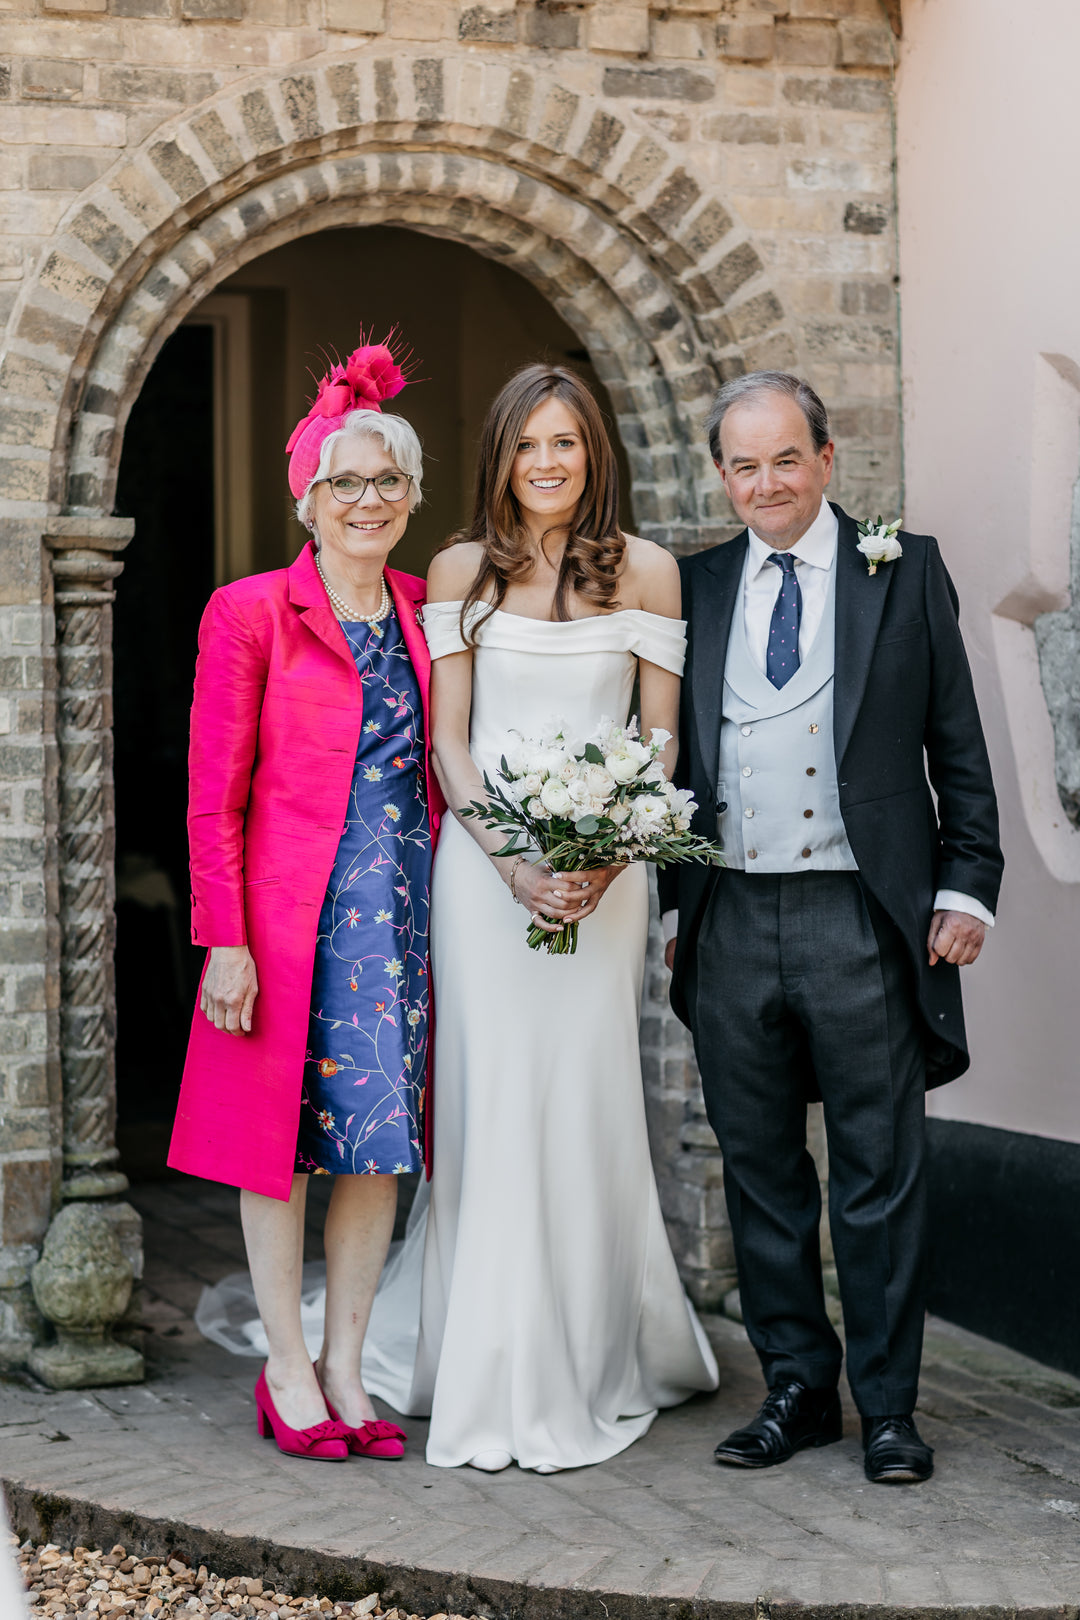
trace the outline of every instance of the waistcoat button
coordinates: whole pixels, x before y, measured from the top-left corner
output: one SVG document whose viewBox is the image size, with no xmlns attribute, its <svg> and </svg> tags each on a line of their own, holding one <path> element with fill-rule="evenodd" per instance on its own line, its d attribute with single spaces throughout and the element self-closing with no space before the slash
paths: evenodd
<svg viewBox="0 0 1080 1620">
<path fill-rule="evenodd" d="M 808 819 L 812 817 L 813 813 L 812 809 L 807 809 L 803 812 L 804 818 Z"/>
</svg>

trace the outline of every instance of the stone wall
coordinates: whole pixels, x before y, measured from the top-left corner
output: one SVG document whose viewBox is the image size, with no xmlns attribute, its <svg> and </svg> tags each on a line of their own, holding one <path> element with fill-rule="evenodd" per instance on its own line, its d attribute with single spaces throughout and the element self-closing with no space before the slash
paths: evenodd
<svg viewBox="0 0 1080 1620">
<path fill-rule="evenodd" d="M 8 233 L 0 250 L 0 324 L 7 332 L 0 369 L 0 726 L 0 937 L 3 979 L 2 1264 L 13 1302 L 57 1197 L 60 1147 L 59 916 L 52 584 L 41 537 L 67 513 L 100 525 L 109 516 L 126 414 L 164 337 L 220 280 L 269 247 L 334 224 L 397 223 L 455 238 L 529 276 L 580 336 L 611 395 L 631 466 L 637 527 L 678 550 L 717 542 L 733 529 L 699 433 L 710 392 L 723 377 L 768 364 L 806 372 L 830 404 L 839 448 L 837 496 L 860 515 L 899 510 L 900 480 L 891 82 L 897 7 L 869 0 L 598 0 L 594 3 L 399 0 L 8 0 L 0 24 L 0 175 Z M 699 1298 L 712 1303 L 731 1281 L 714 1148 L 696 1109 L 694 1071 L 682 1034 L 664 1008 L 662 969 L 652 968 L 645 1031 L 647 1082 L 663 1197 L 686 1274 Z M 105 871 L 85 875 L 107 907 L 112 882 Z M 107 973 L 100 1017 L 87 1015 L 98 1033 L 109 1026 Z"/>
</svg>

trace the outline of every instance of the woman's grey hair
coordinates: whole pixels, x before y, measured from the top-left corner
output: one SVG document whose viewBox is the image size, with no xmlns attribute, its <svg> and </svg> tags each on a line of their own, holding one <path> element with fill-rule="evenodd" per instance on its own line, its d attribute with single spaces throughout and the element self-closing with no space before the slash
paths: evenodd
<svg viewBox="0 0 1080 1620">
<path fill-rule="evenodd" d="M 807 382 L 790 374 L 779 371 L 755 371 L 736 378 L 723 385 L 717 394 L 706 421 L 709 448 L 715 462 L 721 465 L 723 460 L 720 441 L 720 428 L 725 415 L 732 406 L 768 393 L 779 394 L 792 399 L 798 404 L 806 419 L 815 451 L 820 452 L 829 443 L 830 435 L 827 411 L 819 396 Z"/>
<path fill-rule="evenodd" d="M 412 476 L 408 499 L 409 510 L 414 511 L 422 500 L 423 454 L 419 438 L 411 424 L 398 415 L 363 409 L 350 412 L 344 419 L 340 428 L 326 437 L 321 446 L 318 466 L 302 497 L 296 502 L 296 516 L 305 527 L 312 527 L 314 520 L 314 490 L 317 483 L 328 476 L 335 447 L 345 439 L 375 438 L 381 442 L 387 454 L 397 469 Z"/>
</svg>

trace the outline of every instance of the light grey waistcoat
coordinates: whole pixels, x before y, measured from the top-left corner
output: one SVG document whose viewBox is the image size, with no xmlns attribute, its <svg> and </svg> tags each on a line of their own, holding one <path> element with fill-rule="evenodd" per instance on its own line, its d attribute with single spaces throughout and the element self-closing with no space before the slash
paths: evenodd
<svg viewBox="0 0 1080 1620">
<path fill-rule="evenodd" d="M 813 870 L 857 870 L 840 812 L 833 742 L 833 709 L 836 565 L 833 561 L 822 622 L 804 662 L 783 688 L 777 690 L 751 660 L 741 596 L 733 617 L 725 669 L 717 802 L 728 807 L 718 816 L 718 829 L 728 867 L 771 874 Z"/>
</svg>

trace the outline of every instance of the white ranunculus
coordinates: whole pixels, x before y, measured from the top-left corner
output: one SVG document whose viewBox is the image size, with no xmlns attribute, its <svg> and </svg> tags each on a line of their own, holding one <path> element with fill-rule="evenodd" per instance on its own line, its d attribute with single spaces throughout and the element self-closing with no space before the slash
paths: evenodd
<svg viewBox="0 0 1080 1620">
<path fill-rule="evenodd" d="M 621 752 L 609 754 L 605 760 L 605 767 L 617 783 L 628 783 L 637 777 L 640 761 L 633 759 L 628 753 Z"/>
<path fill-rule="evenodd" d="M 530 763 L 530 770 L 539 774 L 543 778 L 557 776 L 565 760 L 565 755 L 561 749 L 548 748 L 539 750 L 533 757 Z"/>
<path fill-rule="evenodd" d="M 544 783 L 540 796 L 543 803 L 554 816 L 564 817 L 569 814 L 572 802 L 566 787 L 558 778 L 553 776 Z"/>
<path fill-rule="evenodd" d="M 510 733 L 504 753 L 510 773 L 515 776 L 523 774 L 528 768 L 532 745 L 517 733 Z"/>
<path fill-rule="evenodd" d="M 589 793 L 594 796 L 606 800 L 614 790 L 616 784 L 613 775 L 603 766 L 590 763 L 585 766 L 582 773 L 582 779 Z"/>
<path fill-rule="evenodd" d="M 666 798 L 652 795 L 635 798 L 633 804 L 633 814 L 643 826 L 654 826 L 665 818 L 669 812 L 669 808 Z"/>
<path fill-rule="evenodd" d="M 529 815 L 536 819 L 541 820 L 550 819 L 551 813 L 540 797 L 534 797 L 528 802 L 527 809 Z"/>
<path fill-rule="evenodd" d="M 623 826 L 630 818 L 631 812 L 628 806 L 620 801 L 609 806 L 606 811 L 608 818 L 618 827 Z"/>
</svg>

